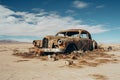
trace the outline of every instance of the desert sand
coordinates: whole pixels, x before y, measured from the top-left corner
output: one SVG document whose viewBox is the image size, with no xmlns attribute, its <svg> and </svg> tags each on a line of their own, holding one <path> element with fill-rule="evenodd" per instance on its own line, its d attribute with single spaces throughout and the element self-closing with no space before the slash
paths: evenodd
<svg viewBox="0 0 120 80">
<path fill-rule="evenodd" d="M 105 62 L 102 64 L 96 66 L 92 66 L 84 65 L 81 67 L 72 67 L 66 66 L 65 61 L 64 59 L 59 60 L 55 61 L 43 60 L 36 58 L 26 58 L 18 57 L 11 54 L 13 54 L 13 50 L 18 49 L 19 49 L 22 51 L 27 52 L 28 50 L 32 45 L 33 44 L 27 44 L 24 43 L 20 44 L 0 44 L 0 80 L 120 80 L 120 44 L 106 44 L 101 46 L 108 47 L 109 45 L 113 47 L 113 50 L 108 52 L 109 51 L 105 52 L 108 54 L 112 54 L 114 55 L 113 57 L 109 57 L 109 59 L 112 59 L 116 62 L 108 61 L 110 62 Z M 101 56 L 100 58 L 102 58 Z"/>
</svg>

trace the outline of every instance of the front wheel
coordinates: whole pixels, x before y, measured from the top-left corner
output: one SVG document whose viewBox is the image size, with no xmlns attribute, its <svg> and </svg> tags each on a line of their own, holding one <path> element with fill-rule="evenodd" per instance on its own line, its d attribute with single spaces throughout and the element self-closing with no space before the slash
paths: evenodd
<svg viewBox="0 0 120 80">
<path fill-rule="evenodd" d="M 69 54 L 74 51 L 77 50 L 76 46 L 74 45 L 70 45 L 66 48 L 65 53 L 68 54 Z"/>
</svg>

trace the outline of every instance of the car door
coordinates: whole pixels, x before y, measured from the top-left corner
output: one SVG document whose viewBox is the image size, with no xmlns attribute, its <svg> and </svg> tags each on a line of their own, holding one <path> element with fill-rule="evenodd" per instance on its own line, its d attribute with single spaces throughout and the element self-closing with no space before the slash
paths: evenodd
<svg viewBox="0 0 120 80">
<path fill-rule="evenodd" d="M 87 51 L 85 50 L 90 50 L 92 45 L 92 42 L 90 34 L 87 32 L 83 31 L 82 33 L 81 31 L 80 38 L 80 42 L 82 46 L 81 47 L 82 50 Z"/>
</svg>

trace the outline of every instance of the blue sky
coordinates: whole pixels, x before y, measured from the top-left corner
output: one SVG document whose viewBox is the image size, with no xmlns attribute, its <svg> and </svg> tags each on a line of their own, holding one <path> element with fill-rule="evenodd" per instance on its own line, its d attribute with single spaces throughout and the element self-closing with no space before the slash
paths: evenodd
<svg viewBox="0 0 120 80">
<path fill-rule="evenodd" d="M 0 39 L 7 39 L 22 41 L 31 41 L 35 39 L 41 39 L 43 36 L 48 35 L 53 35 L 60 30 L 75 28 L 79 28 L 87 30 L 92 34 L 93 38 L 94 39 L 99 42 L 112 43 L 120 43 L 120 35 L 119 37 L 120 31 L 120 1 L 118 0 L 0 0 Z"/>
</svg>

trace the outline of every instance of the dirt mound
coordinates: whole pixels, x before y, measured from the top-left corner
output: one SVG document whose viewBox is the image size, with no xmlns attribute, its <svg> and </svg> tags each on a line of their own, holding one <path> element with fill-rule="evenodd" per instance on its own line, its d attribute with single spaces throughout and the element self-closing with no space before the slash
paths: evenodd
<svg viewBox="0 0 120 80">
<path fill-rule="evenodd" d="M 101 64 L 111 62 L 116 63 L 118 61 L 115 57 L 115 55 L 110 54 L 106 54 L 104 50 L 98 49 L 97 49 L 93 51 L 88 51 L 81 53 L 77 52 L 73 52 L 70 54 L 56 54 L 41 56 L 36 56 L 32 53 L 25 52 L 23 53 L 17 50 L 12 51 L 14 52 L 13 55 L 18 56 L 20 56 L 24 58 L 35 58 L 43 60 L 51 60 L 53 61 L 62 59 L 65 60 L 72 60 L 73 62 L 73 64 L 69 65 L 66 66 L 73 67 L 81 67 L 88 66 L 95 67 Z"/>
<path fill-rule="evenodd" d="M 20 52 L 19 53 L 15 53 L 12 55 L 19 56 L 25 58 L 34 58 L 35 56 L 35 55 L 25 52 L 24 53 Z"/>
<path fill-rule="evenodd" d="M 107 80 L 109 79 L 105 76 L 100 74 L 92 74 L 88 75 L 96 79 L 97 80 Z"/>
</svg>

